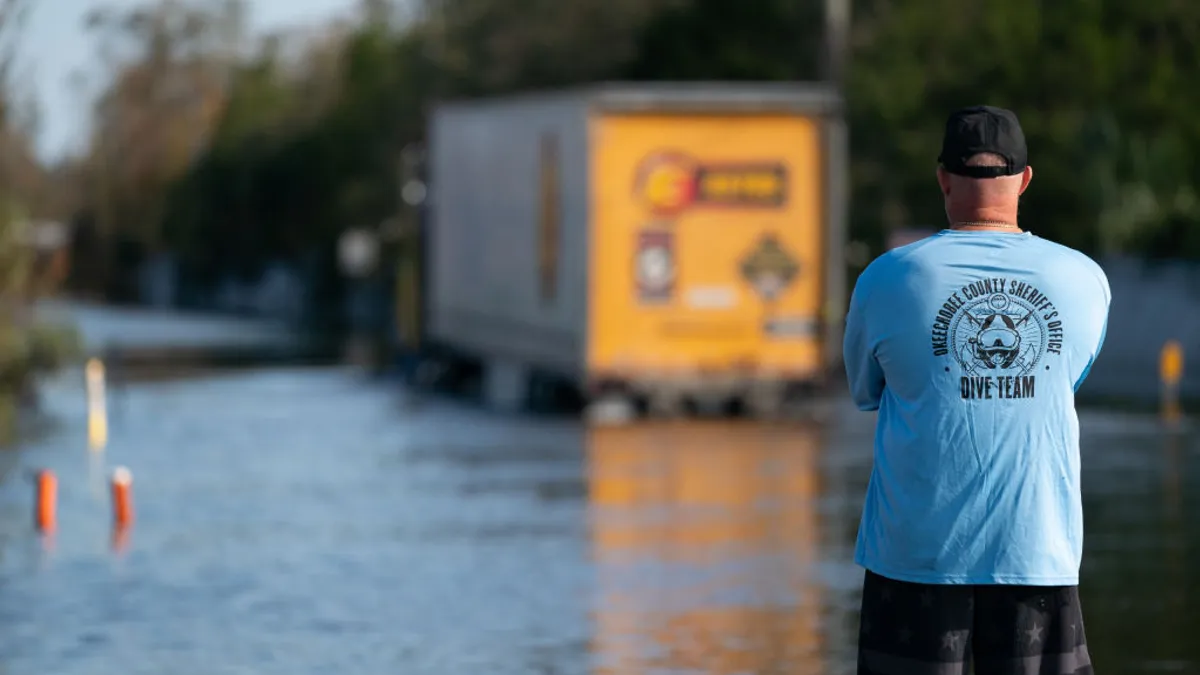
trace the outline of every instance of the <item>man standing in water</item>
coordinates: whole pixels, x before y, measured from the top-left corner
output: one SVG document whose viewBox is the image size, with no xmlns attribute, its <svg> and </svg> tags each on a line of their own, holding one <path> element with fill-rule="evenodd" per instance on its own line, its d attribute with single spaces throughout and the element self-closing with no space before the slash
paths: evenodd
<svg viewBox="0 0 1200 675">
<path fill-rule="evenodd" d="M 1078 422 L 1073 399 L 1103 345 L 1110 301 L 1108 281 L 1098 265 L 1081 253 L 1032 235 L 1017 224 L 1018 200 L 1032 180 L 1023 131 L 1011 111 L 981 105 L 955 112 L 947 122 L 937 176 L 950 226 L 939 233 L 880 256 L 858 277 L 847 318 L 844 351 L 851 394 L 860 410 L 878 412 L 873 465 L 854 557 L 867 571 L 863 591 L 858 673 L 862 675 L 961 675 L 973 661 L 977 675 L 1092 674 L 1077 589 L 1083 538 Z"/>
</svg>

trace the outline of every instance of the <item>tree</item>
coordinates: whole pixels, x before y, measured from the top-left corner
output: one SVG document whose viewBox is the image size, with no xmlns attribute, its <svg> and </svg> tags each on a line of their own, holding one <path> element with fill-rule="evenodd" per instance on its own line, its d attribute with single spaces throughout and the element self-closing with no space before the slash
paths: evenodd
<svg viewBox="0 0 1200 675">
<path fill-rule="evenodd" d="M 818 68 L 822 23 L 821 8 L 818 2 L 790 2 L 786 0 L 744 0 L 740 2 L 725 2 L 721 0 L 695 0 L 691 2 L 668 5 L 650 19 L 638 36 L 636 55 L 625 69 L 630 78 L 645 80 L 814 80 L 819 78 Z"/>
<path fill-rule="evenodd" d="M 1036 181 L 1025 198 L 1022 217 L 1040 234 L 1086 250 L 1111 252 L 1134 242 L 1121 232 L 1155 227 L 1175 213 L 1173 208 L 1157 209 L 1154 215 L 1129 210 L 1147 189 L 1169 202 L 1197 177 L 1190 150 L 1167 157 L 1166 148 L 1196 148 L 1200 141 L 1194 110 L 1200 96 L 1190 84 L 1200 72 L 1193 39 L 1200 30 L 1200 4 L 1169 2 L 1125 3 L 1088 0 L 1014 0 L 1002 3 L 964 3 L 948 0 L 908 3 L 862 0 L 856 3 L 851 68 L 848 90 L 853 146 L 856 232 L 878 244 L 889 226 L 941 223 L 941 205 L 929 187 L 942 123 L 950 109 L 983 101 L 1012 108 L 1020 115 L 1030 146 Z M 1158 160 L 1169 160 L 1153 178 L 1147 173 L 1156 163 L 1139 160 L 1147 146 L 1157 148 Z"/>
<path fill-rule="evenodd" d="M 110 262 L 101 279 L 84 281 L 90 285 L 103 284 L 119 296 L 131 293 L 131 271 L 144 252 L 159 250 L 164 244 L 162 225 L 167 190 L 187 169 L 208 143 L 211 131 L 222 110 L 228 70 L 238 54 L 242 30 L 243 10 L 240 2 L 224 0 L 190 4 L 174 0 L 165 0 L 129 10 L 99 8 L 88 17 L 88 26 L 99 39 L 113 76 L 95 104 L 90 148 L 86 162 L 90 169 L 86 187 L 99 230 L 107 244 L 93 254 Z M 126 257 L 112 265 L 113 256 Z"/>
<path fill-rule="evenodd" d="M 45 186 L 44 178 L 33 156 L 28 121 L 21 118 L 19 100 L 14 83 L 13 66 L 20 24 L 29 5 L 23 0 L 0 0 L 0 440 L 11 440 L 17 411 L 32 398 L 34 377 L 38 373 L 56 367 L 71 354 L 77 343 L 74 333 L 58 326 L 34 321 L 29 305 L 42 289 L 28 237 L 36 199 Z"/>
</svg>

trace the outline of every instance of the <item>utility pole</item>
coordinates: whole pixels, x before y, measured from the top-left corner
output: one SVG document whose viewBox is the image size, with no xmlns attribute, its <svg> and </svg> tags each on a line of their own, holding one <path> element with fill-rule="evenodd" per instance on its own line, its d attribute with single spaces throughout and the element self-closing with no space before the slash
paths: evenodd
<svg viewBox="0 0 1200 675">
<path fill-rule="evenodd" d="M 825 51 L 823 61 L 824 79 L 835 87 L 839 94 L 842 94 L 847 59 L 849 30 L 851 13 L 851 0 L 825 0 Z"/>
<path fill-rule="evenodd" d="M 828 275 L 826 281 L 828 290 L 826 304 L 823 310 L 824 337 L 828 346 L 825 365 L 831 373 L 839 370 L 842 362 L 841 346 L 844 326 L 842 320 L 848 301 L 849 272 L 845 258 L 848 247 L 849 205 L 848 183 L 849 179 L 848 154 L 848 136 L 845 123 L 845 80 L 848 58 L 852 0 L 825 0 L 823 75 L 826 82 L 835 92 L 842 108 L 835 119 L 829 120 L 827 150 L 834 161 L 830 186 L 834 187 L 828 195 L 831 222 L 835 224 L 833 228 Z"/>
</svg>

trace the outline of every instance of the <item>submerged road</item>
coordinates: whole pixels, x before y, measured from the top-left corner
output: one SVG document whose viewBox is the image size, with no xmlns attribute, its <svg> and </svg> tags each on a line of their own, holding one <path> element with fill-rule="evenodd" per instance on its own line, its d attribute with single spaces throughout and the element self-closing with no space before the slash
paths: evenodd
<svg viewBox="0 0 1200 675">
<path fill-rule="evenodd" d="M 869 466 L 870 418 L 845 408 L 823 427 L 724 423 L 679 423 L 588 429 L 570 420 L 505 418 L 448 402 L 411 403 L 400 389 L 340 369 L 283 369 L 128 385 L 114 414 L 109 447 L 104 456 L 88 455 L 79 373 L 49 384 L 45 399 L 62 424 L 0 457 L 0 675 L 330 673 L 432 675 L 734 673 L 805 675 L 852 673 L 859 571 L 849 562 Z M 1102 673 L 1200 673 L 1200 645 L 1192 630 L 1200 589 L 1200 520 L 1200 469 L 1195 438 L 1164 434 L 1153 419 L 1107 414 L 1084 415 L 1087 548 L 1083 590 L 1093 656 Z M 103 477 L 117 463 L 133 470 L 138 521 L 127 541 L 112 541 Z M 60 529 L 50 540 L 32 532 L 29 468 L 55 469 L 60 478 Z"/>
</svg>

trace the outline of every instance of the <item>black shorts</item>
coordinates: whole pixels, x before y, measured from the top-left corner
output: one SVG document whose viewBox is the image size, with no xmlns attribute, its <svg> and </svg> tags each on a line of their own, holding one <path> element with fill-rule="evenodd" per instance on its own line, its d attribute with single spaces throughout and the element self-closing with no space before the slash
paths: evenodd
<svg viewBox="0 0 1200 675">
<path fill-rule="evenodd" d="M 989 585 L 931 585 L 900 582 L 867 572 L 863 592 L 858 655 L 858 675 L 966 675 L 973 663 L 975 675 L 1094 675 L 1085 637 L 1077 587 L 1044 587 Z"/>
</svg>

